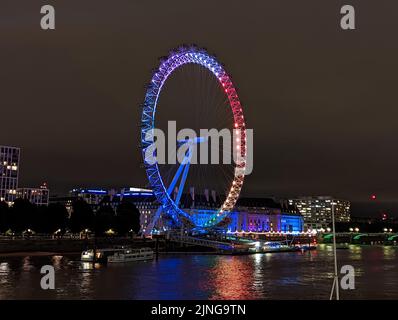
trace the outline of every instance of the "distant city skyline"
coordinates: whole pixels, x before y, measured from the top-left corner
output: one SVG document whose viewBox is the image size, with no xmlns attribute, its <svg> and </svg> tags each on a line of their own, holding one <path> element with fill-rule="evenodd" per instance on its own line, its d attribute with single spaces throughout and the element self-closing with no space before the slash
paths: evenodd
<svg viewBox="0 0 398 320">
<path fill-rule="evenodd" d="M 352 216 L 366 216 L 381 217 L 382 214 L 386 214 L 391 217 L 398 216 L 398 203 L 391 201 L 381 201 L 379 196 L 375 194 L 371 194 L 365 201 L 352 201 L 346 197 L 342 197 L 342 198 L 351 202 L 351 206 L 350 211 Z M 88 184 L 84 182 L 77 182 L 68 187 L 61 188 L 56 185 L 51 186 L 51 196 L 65 196 L 69 195 L 72 189 L 81 187 L 86 188 L 99 188 L 120 190 L 122 187 L 120 186 L 105 184 Z M 291 199 L 307 197 L 326 197 L 330 196 L 334 197 L 334 195 L 328 195 L 319 193 L 317 194 L 294 194 L 290 193 L 284 194 L 268 194 L 262 193 L 248 194 L 243 192 L 242 197 L 274 198 Z M 148 184 L 142 185 L 134 183 L 125 184 L 124 187 L 141 187 L 148 188 Z M 14 197 L 21 195 L 23 190 L 27 188 L 20 188 L 21 192 L 16 193 Z M 18 181 L 24 181 L 23 176 L 20 175 Z M 23 154 L 23 150 L 16 148 L 18 152 Z M 34 182 L 33 185 L 40 185 Z M 40 190 L 40 187 L 33 190 Z M 20 164 L 20 159 L 18 159 L 18 164 Z M 46 179 L 41 179 L 42 183 Z M 48 193 L 47 195 L 47 203 L 48 201 Z M 47 189 L 47 182 L 45 182 Z M 6 145 L 5 148 L 9 148 Z"/>
</svg>

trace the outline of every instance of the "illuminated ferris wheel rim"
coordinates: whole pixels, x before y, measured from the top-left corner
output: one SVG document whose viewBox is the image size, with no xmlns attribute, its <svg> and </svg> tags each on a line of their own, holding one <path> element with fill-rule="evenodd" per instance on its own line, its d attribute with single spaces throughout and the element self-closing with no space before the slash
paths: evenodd
<svg viewBox="0 0 398 320">
<path fill-rule="evenodd" d="M 176 52 L 172 52 L 166 59 L 162 61 L 158 69 L 155 71 L 147 90 L 143 107 L 141 123 L 141 137 L 144 161 L 148 178 L 151 186 L 157 199 L 163 208 L 163 211 L 170 215 L 174 220 L 178 221 L 179 217 L 183 217 L 195 225 L 192 221 L 191 215 L 179 208 L 177 203 L 172 199 L 163 182 L 157 163 L 151 165 L 145 161 L 145 151 L 154 141 L 154 136 L 150 134 L 155 127 L 155 118 L 157 103 L 164 84 L 170 75 L 178 68 L 187 64 L 196 64 L 206 68 L 216 77 L 228 98 L 229 103 L 233 114 L 234 122 L 234 129 L 238 130 L 238 134 L 237 138 L 239 141 L 236 145 L 236 157 L 237 161 L 234 172 L 234 177 L 228 194 L 224 202 L 218 211 L 205 222 L 201 227 L 211 227 L 216 225 L 221 222 L 234 207 L 239 196 L 243 184 L 246 161 L 246 131 L 242 107 L 235 88 L 230 77 L 218 61 L 204 50 L 196 47 L 180 47 Z"/>
</svg>

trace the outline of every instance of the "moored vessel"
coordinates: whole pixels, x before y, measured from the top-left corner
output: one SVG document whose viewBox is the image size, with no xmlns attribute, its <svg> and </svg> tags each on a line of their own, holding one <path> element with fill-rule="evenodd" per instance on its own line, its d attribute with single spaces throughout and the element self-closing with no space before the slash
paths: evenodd
<svg viewBox="0 0 398 320">
<path fill-rule="evenodd" d="M 154 253 L 152 249 L 148 248 L 142 248 L 138 249 L 127 249 L 123 251 L 120 251 L 116 252 L 112 255 L 108 256 L 107 261 L 109 263 L 120 263 L 138 261 L 150 260 L 154 258 Z"/>
<path fill-rule="evenodd" d="M 107 261 L 108 256 L 112 255 L 118 252 L 123 252 L 128 249 L 123 247 L 121 248 L 104 248 L 93 250 L 95 249 L 90 249 L 86 250 L 81 253 L 81 261 L 86 262 L 101 262 L 106 263 Z"/>
</svg>

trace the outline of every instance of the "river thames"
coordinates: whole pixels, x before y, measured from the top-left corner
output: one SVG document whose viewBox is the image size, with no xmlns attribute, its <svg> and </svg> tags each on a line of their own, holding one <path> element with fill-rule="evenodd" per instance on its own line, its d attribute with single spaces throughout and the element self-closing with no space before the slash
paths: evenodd
<svg viewBox="0 0 398 320">
<path fill-rule="evenodd" d="M 50 255 L 41 253 L 0 256 L 0 299 L 98 299 L 328 299 L 332 283 L 333 269 L 332 246 L 320 245 L 316 251 L 303 252 L 255 254 L 246 256 L 235 256 L 180 254 L 160 254 L 158 260 L 131 263 L 120 265 L 95 265 L 79 262 L 79 255 Z M 341 299 L 398 299 L 398 248 L 383 246 L 352 246 L 347 249 L 338 251 L 339 266 L 350 264 L 356 269 L 355 290 L 341 290 Z M 55 290 L 43 290 L 40 286 L 40 268 L 44 265 L 53 265 L 55 269 Z"/>
</svg>

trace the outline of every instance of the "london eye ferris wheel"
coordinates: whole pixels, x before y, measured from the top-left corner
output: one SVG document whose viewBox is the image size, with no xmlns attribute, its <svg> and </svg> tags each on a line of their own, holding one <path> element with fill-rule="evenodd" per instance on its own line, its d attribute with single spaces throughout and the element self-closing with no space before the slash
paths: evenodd
<svg viewBox="0 0 398 320">
<path fill-rule="evenodd" d="M 141 142 L 145 168 L 150 185 L 160 206 L 152 222 L 158 219 L 160 215 L 170 218 L 174 223 L 187 225 L 191 227 L 212 228 L 222 224 L 234 207 L 241 191 L 243 185 L 246 163 L 246 129 L 242 106 L 235 87 L 229 75 L 222 64 L 205 50 L 194 46 L 183 46 L 170 53 L 168 57 L 163 58 L 159 66 L 155 71 L 147 88 L 141 118 Z M 180 127 L 210 128 L 227 128 L 238 133 L 233 137 L 234 145 L 230 152 L 238 161 L 225 164 L 191 164 L 194 150 L 197 144 L 205 141 L 205 137 L 184 140 L 177 143 L 177 149 L 184 145 L 187 151 L 182 162 L 174 164 L 162 164 L 158 162 L 149 162 L 145 157 L 147 149 L 156 141 L 153 134 L 154 129 L 163 126 L 165 121 L 175 120 Z M 188 190 L 203 191 L 213 187 L 217 190 L 218 198 L 217 207 L 212 210 L 207 210 L 205 214 L 199 214 L 182 203 L 182 196 Z M 220 152 L 213 148 L 209 152 Z"/>
</svg>

